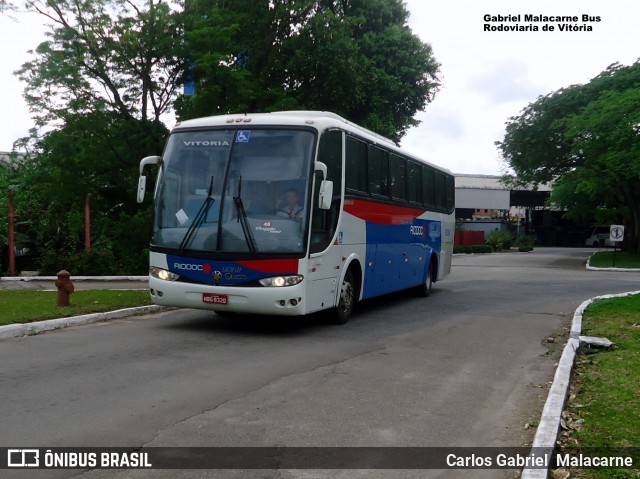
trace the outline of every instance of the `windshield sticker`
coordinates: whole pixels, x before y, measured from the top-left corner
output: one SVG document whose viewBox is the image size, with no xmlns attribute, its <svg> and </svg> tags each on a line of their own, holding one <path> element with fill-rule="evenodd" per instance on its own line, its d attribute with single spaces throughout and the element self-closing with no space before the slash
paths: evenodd
<svg viewBox="0 0 640 479">
<path fill-rule="evenodd" d="M 249 141 L 250 136 L 251 132 L 250 130 L 243 130 L 237 132 L 236 141 L 236 143 L 248 143 Z"/>
<path fill-rule="evenodd" d="M 183 140 L 183 145 L 186 147 L 204 147 L 208 148 L 215 147 L 229 147 L 230 145 L 228 141 L 224 140 Z"/>
<path fill-rule="evenodd" d="M 278 234 L 282 233 L 282 230 L 276 229 L 273 225 L 272 227 L 271 222 L 264 222 L 262 226 L 256 226 L 254 230 L 259 231 L 266 232 L 272 234 Z"/>
<path fill-rule="evenodd" d="M 175 215 L 178 221 L 181 226 L 185 224 L 189 219 L 189 218 L 182 208 L 175 214 Z"/>
</svg>

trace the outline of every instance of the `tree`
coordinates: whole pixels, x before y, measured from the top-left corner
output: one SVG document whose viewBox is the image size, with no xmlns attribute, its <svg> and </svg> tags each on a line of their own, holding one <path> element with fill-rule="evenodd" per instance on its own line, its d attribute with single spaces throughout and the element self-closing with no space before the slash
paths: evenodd
<svg viewBox="0 0 640 479">
<path fill-rule="evenodd" d="M 180 40 L 181 32 L 179 25 L 167 4 L 159 0 L 142 2 L 143 9 L 133 1 L 119 0 L 27 0 L 27 9 L 40 14 L 51 22 L 47 40 L 37 47 L 34 59 L 25 63 L 17 73 L 26 84 L 25 98 L 39 126 L 50 125 L 70 114 L 81 114 L 101 109 L 117 112 L 123 119 L 134 118 L 159 122 L 162 115 L 170 109 L 176 94 L 176 80 L 181 73 L 183 59 Z"/>
<path fill-rule="evenodd" d="M 30 136 L 17 143 L 29 152 L 28 157 L 1 179 L 0 196 L 10 189 L 16 192 L 16 213 L 20 221 L 21 247 L 28 247 L 39 263 L 33 266 L 53 274 L 62 266 L 70 269 L 76 267 L 75 274 L 142 273 L 146 271 L 146 259 L 143 252 L 148 243 L 151 213 L 149 203 L 138 209 L 134 193 L 140 158 L 161 149 L 168 132 L 161 119 L 171 108 L 176 95 L 177 79 L 182 73 L 183 59 L 180 22 L 175 12 L 163 1 L 107 0 L 28 0 L 27 9 L 40 14 L 49 21 L 48 40 L 38 46 L 31 61 L 25 63 L 17 73 L 26 84 L 25 97 L 38 127 L 46 126 L 48 131 L 42 135 L 35 127 Z M 92 227 L 94 238 L 92 252 L 84 253 L 84 204 L 87 193 L 92 193 Z"/>
<path fill-rule="evenodd" d="M 271 2 L 227 2 L 211 0 L 191 0 L 185 11 L 185 37 L 191 66 L 188 73 L 197 84 L 195 97 L 181 99 L 178 104 L 179 117 L 187 118 L 220 113 L 293 109 L 330 110 L 398 142 L 408 128 L 417 124 L 413 116 L 431 101 L 439 86 L 439 65 L 435 60 L 430 46 L 421 42 L 407 26 L 408 13 L 401 0 L 279 0 Z"/>
<path fill-rule="evenodd" d="M 497 143 L 507 164 L 516 173 L 512 181 L 521 185 L 553 181 L 554 185 L 550 201 L 566 210 L 566 215 L 576 220 L 606 222 L 622 222 L 627 226 L 625 243 L 630 250 L 640 252 L 640 149 L 640 61 L 630 66 L 613 65 L 585 85 L 574 85 L 542 97 L 525 108 L 520 115 L 509 119 L 504 140 Z"/>
</svg>

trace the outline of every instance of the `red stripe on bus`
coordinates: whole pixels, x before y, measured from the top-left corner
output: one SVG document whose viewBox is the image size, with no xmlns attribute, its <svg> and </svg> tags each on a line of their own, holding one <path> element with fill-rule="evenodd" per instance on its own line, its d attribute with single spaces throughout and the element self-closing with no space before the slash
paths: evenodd
<svg viewBox="0 0 640 479">
<path fill-rule="evenodd" d="M 270 260 L 255 260 L 237 261 L 237 264 L 255 271 L 273 273 L 297 273 L 299 261 L 298 259 L 272 259 Z"/>
<path fill-rule="evenodd" d="M 405 224 L 414 220 L 425 212 L 424 210 L 408 207 L 394 205 L 367 200 L 352 198 L 345 199 L 344 210 L 349 213 L 368 222 L 380 224 Z"/>
</svg>

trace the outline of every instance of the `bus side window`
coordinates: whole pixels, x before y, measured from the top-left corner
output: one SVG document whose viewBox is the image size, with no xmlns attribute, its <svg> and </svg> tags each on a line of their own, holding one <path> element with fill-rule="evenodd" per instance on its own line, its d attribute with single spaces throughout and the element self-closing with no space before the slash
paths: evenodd
<svg viewBox="0 0 640 479">
<path fill-rule="evenodd" d="M 423 186 L 423 198 L 425 205 L 429 208 L 435 208 L 436 206 L 435 174 L 435 171 L 431 168 L 423 166 L 422 176 Z"/>
<path fill-rule="evenodd" d="M 441 210 L 446 210 L 447 208 L 446 175 L 438 170 L 436 173 L 436 185 L 435 183 L 436 191 L 436 207 Z"/>
<path fill-rule="evenodd" d="M 397 200 L 406 201 L 407 197 L 407 187 L 406 189 L 407 177 L 406 162 L 404 158 L 394 154 L 390 154 L 390 160 L 391 182 L 390 189 L 392 198 Z"/>
<path fill-rule="evenodd" d="M 369 151 L 369 170 L 370 192 L 373 194 L 388 197 L 389 195 L 389 157 L 387 152 L 375 146 L 370 146 Z"/>
<path fill-rule="evenodd" d="M 423 192 L 422 175 L 422 167 L 418 164 L 408 160 L 407 167 L 408 165 L 408 181 L 407 185 L 408 199 L 411 203 L 422 204 L 423 202 L 423 197 L 422 190 Z"/>
<path fill-rule="evenodd" d="M 447 175 L 446 178 L 446 203 L 447 212 L 450 213 L 455 210 L 455 182 L 453 176 Z"/>
<path fill-rule="evenodd" d="M 367 144 L 350 136 L 347 136 L 345 150 L 345 171 L 347 172 L 345 182 L 345 186 L 347 190 L 363 194 L 367 194 L 368 190 L 367 155 Z"/>
<path fill-rule="evenodd" d="M 335 233 L 338 221 L 341 203 L 342 181 L 342 163 L 343 133 L 338 130 L 329 130 L 324 133 L 320 139 L 318 151 L 318 160 L 324 163 L 327 167 L 327 179 L 333 181 L 333 195 L 330 210 L 321 210 L 318 206 L 318 189 L 322 176 L 320 172 L 315 172 L 315 188 L 312 202 L 311 235 L 310 253 L 315 253 L 323 251 L 329 246 Z"/>
</svg>

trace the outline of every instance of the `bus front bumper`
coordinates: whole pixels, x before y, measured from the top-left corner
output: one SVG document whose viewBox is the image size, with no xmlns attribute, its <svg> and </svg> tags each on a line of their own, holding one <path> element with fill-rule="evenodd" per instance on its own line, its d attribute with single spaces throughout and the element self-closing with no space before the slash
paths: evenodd
<svg viewBox="0 0 640 479">
<path fill-rule="evenodd" d="M 293 316 L 305 314 L 304 298 L 305 294 L 305 280 L 295 286 L 277 287 L 246 287 L 214 286 L 176 281 L 166 281 L 150 276 L 149 283 L 151 298 L 154 304 L 175 307 L 180 307 L 227 312 Z"/>
</svg>

